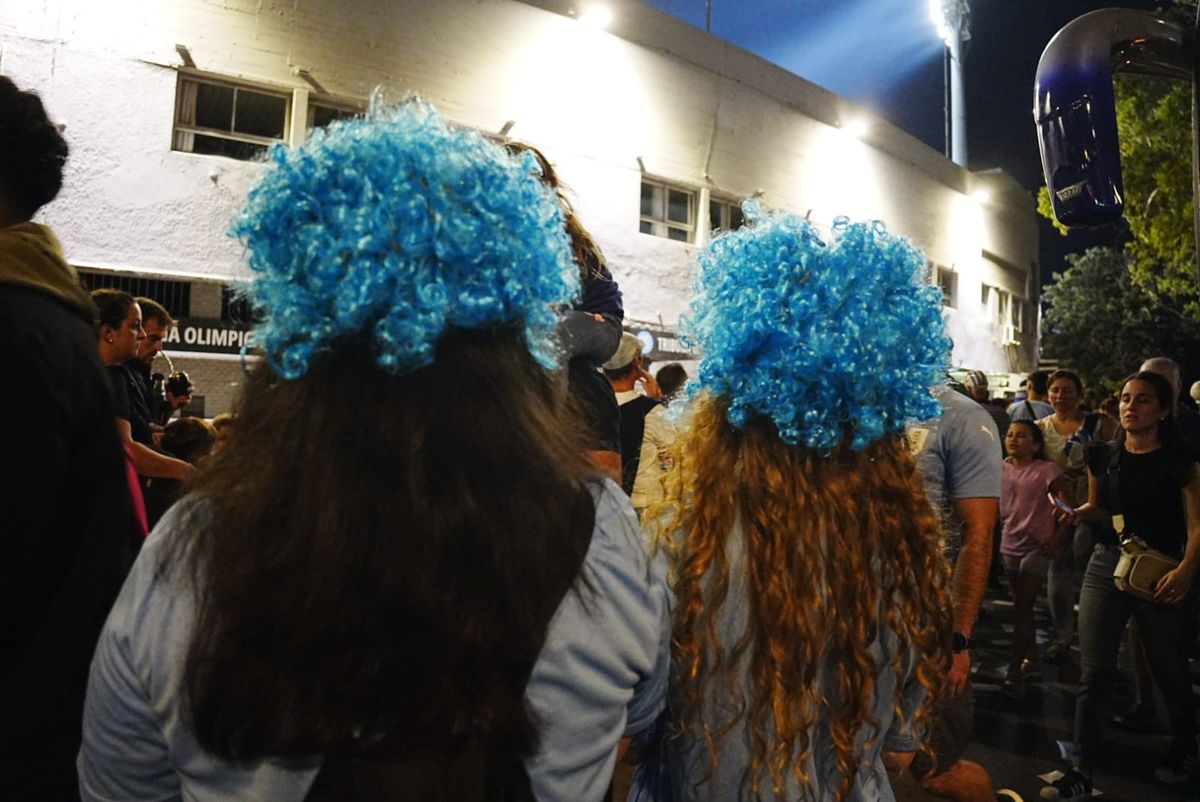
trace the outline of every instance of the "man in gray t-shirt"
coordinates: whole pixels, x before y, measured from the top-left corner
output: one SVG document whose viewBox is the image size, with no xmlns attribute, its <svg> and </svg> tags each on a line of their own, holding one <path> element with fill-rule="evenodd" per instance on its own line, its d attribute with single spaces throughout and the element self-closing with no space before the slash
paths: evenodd
<svg viewBox="0 0 1200 802">
<path fill-rule="evenodd" d="M 912 770 L 927 791 L 954 799 L 973 799 L 992 794 L 991 780 L 981 765 L 960 759 L 971 736 L 974 712 L 973 695 L 969 683 L 971 635 L 986 588 L 1001 481 L 1001 462 L 998 432 L 994 421 L 979 404 L 945 385 L 936 392 L 943 409 L 943 417 L 911 427 L 907 434 L 930 501 L 941 517 L 945 555 L 953 566 L 954 658 L 948 679 L 947 696 L 927 738 L 935 750 L 936 766 L 921 753 L 912 763 Z"/>
<path fill-rule="evenodd" d="M 1054 408 L 1047 402 L 1049 371 L 1041 370 L 1030 373 L 1025 384 L 1028 398 L 1018 401 L 1010 405 L 1007 410 L 1011 420 L 1038 420 L 1054 413 Z"/>
</svg>

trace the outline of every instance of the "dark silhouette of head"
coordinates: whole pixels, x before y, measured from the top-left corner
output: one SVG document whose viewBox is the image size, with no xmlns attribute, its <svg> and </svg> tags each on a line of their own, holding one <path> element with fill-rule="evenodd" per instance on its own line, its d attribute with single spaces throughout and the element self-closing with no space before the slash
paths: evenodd
<svg viewBox="0 0 1200 802">
<path fill-rule="evenodd" d="M 683 366 L 678 363 L 669 363 L 658 370 L 655 377 L 664 398 L 669 400 L 673 398 L 682 390 L 689 376 Z"/>
<path fill-rule="evenodd" d="M 62 185 L 64 167 L 69 148 L 57 128 L 50 120 L 40 98 L 35 93 L 21 90 L 8 78 L 0 75 L 0 155 L 0 217 L 8 218 L 5 224 L 28 221 L 43 206 L 56 197 Z"/>
</svg>

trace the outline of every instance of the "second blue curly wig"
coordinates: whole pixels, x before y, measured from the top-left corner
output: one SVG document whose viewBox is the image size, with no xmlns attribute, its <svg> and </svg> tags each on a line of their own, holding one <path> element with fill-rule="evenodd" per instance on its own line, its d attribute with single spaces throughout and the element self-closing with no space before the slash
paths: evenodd
<svg viewBox="0 0 1200 802">
<path fill-rule="evenodd" d="M 408 373 L 432 362 L 439 337 L 448 329 L 523 324 L 531 352 L 547 367 L 554 365 L 554 305 L 567 304 L 578 294 L 579 282 L 557 199 L 538 181 L 538 165 L 529 153 L 516 158 L 475 132 L 451 127 L 426 103 L 413 100 L 398 107 L 376 109 L 365 119 L 340 122 L 314 134 L 307 146 L 291 150 L 278 146 L 270 153 L 271 166 L 250 193 L 247 207 L 234 223 L 231 232 L 245 241 L 254 278 L 246 294 L 265 317 L 255 330 L 254 341 L 278 375 L 291 380 L 305 374 L 314 355 L 342 337 L 362 337 L 372 342 L 380 367 L 396 375 Z"/>
<path fill-rule="evenodd" d="M 925 257 L 904 238 L 889 235 L 880 222 L 851 224 L 844 217 L 835 221 L 833 243 L 826 245 L 808 222 L 790 214 L 768 214 L 753 200 L 744 205 L 748 226 L 715 239 L 701 254 L 696 299 L 684 327 L 703 353 L 697 376 L 698 387 L 729 399 L 729 421 L 740 429 L 754 413 L 769 417 L 783 440 L 828 454 L 845 438 L 856 451 L 887 434 L 902 431 L 909 422 L 940 416 L 942 410 L 930 391 L 944 376 L 951 346 L 942 317 L 940 291 L 924 282 Z"/>
</svg>

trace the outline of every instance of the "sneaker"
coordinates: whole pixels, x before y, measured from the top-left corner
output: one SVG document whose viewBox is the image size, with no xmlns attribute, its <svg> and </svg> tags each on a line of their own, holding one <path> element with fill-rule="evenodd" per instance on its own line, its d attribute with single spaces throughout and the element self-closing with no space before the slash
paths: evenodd
<svg viewBox="0 0 1200 802">
<path fill-rule="evenodd" d="M 1040 794 L 1041 798 L 1053 802 L 1071 802 L 1075 800 L 1084 800 L 1090 797 L 1092 792 L 1092 782 L 1088 777 L 1073 768 L 1058 780 L 1042 788 Z"/>
<path fill-rule="evenodd" d="M 1197 768 L 1197 755 L 1193 753 L 1177 758 L 1169 759 L 1167 763 L 1156 768 L 1153 775 L 1157 781 L 1168 784 L 1181 784 L 1187 782 L 1193 775 Z"/>
</svg>

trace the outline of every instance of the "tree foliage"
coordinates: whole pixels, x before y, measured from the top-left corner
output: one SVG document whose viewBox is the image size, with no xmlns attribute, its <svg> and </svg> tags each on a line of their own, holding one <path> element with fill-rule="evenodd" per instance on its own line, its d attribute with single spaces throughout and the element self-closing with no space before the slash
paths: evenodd
<svg viewBox="0 0 1200 802">
<path fill-rule="evenodd" d="M 1055 275 L 1044 296 L 1049 305 L 1042 324 L 1043 344 L 1046 353 L 1080 373 L 1086 383 L 1112 389 L 1147 357 L 1163 354 L 1170 355 L 1180 361 L 1186 377 L 1200 372 L 1200 327 L 1194 320 L 1155 300 L 1135 280 L 1129 268 L 1129 254 L 1115 248 L 1092 248 L 1082 254 L 1067 256 L 1068 270 Z"/>
<path fill-rule="evenodd" d="M 1125 216 L 1129 224 L 1131 239 L 1126 246 L 1129 256 L 1129 268 L 1136 284 L 1162 303 L 1181 310 L 1200 312 L 1195 259 L 1192 177 L 1191 86 L 1181 82 L 1128 75 L 1118 81 L 1117 116 L 1125 191 Z"/>
</svg>

